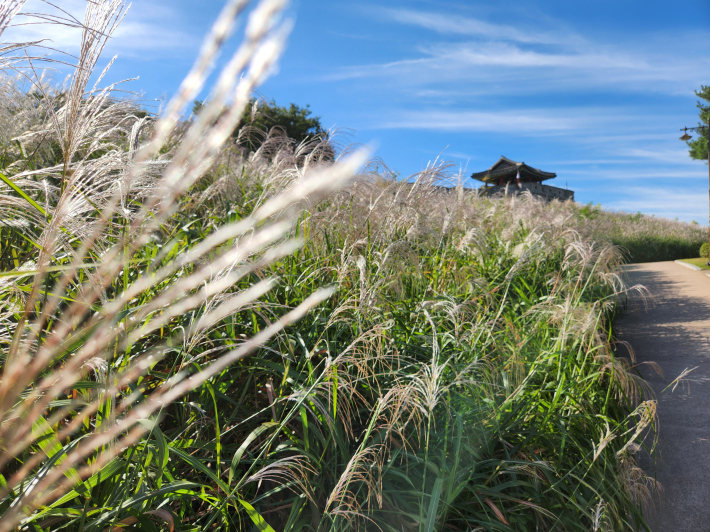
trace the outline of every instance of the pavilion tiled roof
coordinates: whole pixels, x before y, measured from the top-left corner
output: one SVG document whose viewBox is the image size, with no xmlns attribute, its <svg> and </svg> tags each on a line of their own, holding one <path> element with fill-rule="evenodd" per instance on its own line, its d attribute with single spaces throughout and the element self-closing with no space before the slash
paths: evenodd
<svg viewBox="0 0 710 532">
<path fill-rule="evenodd" d="M 516 178 L 518 172 L 520 172 L 521 180 L 526 181 L 542 181 L 556 177 L 555 173 L 543 171 L 529 166 L 522 162 L 517 162 L 502 156 L 497 162 L 486 171 L 478 172 L 471 175 L 472 178 L 488 183 L 498 183 L 502 177 L 505 183 Z"/>
</svg>

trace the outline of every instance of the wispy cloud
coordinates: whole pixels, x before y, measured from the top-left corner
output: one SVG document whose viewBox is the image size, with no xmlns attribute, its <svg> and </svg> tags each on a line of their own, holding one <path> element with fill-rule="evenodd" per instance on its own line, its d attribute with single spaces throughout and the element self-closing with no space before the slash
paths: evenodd
<svg viewBox="0 0 710 532">
<path fill-rule="evenodd" d="M 166 52 L 174 53 L 176 49 L 184 50 L 199 43 L 194 34 L 180 29 L 181 24 L 174 9 L 155 1 L 130 6 L 127 17 L 123 21 L 107 45 L 107 55 L 119 52 L 124 56 L 137 57 L 142 52 L 151 51 L 151 57 Z M 77 51 L 81 33 L 80 28 L 57 24 L 44 23 L 38 24 L 37 19 L 27 15 L 35 13 L 48 13 L 82 22 L 86 0 L 64 0 L 61 4 L 61 11 L 40 0 L 29 0 L 14 21 L 14 25 L 3 34 L 3 40 L 7 42 L 28 42 L 45 40 L 41 45 L 73 54 Z"/>
<path fill-rule="evenodd" d="M 651 161 L 669 163 L 676 165 L 693 164 L 688 155 L 688 149 L 686 148 L 673 149 L 663 148 L 656 149 L 638 148 L 629 148 L 625 153 L 628 157 L 633 158 L 641 159 L 645 161 Z"/>
<path fill-rule="evenodd" d="M 460 92 L 459 84 L 467 84 L 468 94 L 529 94 L 533 92 L 562 93 L 577 90 L 587 91 L 595 89 L 676 93 L 686 91 L 689 86 L 697 86 L 703 81 L 696 57 L 669 57 L 650 51 L 630 52 L 602 47 L 579 50 L 564 49 L 551 51 L 532 50 L 513 43 L 489 42 L 445 42 L 421 46 L 414 51 L 418 57 L 383 63 L 343 67 L 323 77 L 328 81 L 338 81 L 361 78 L 377 78 L 387 83 L 389 87 L 420 87 L 432 90 L 441 95 Z"/>
<path fill-rule="evenodd" d="M 444 35 L 457 35 L 485 37 L 497 40 L 507 40 L 528 43 L 557 44 L 574 42 L 581 45 L 585 40 L 578 35 L 571 32 L 561 32 L 557 30 L 544 31 L 534 27 L 520 28 L 508 25 L 487 22 L 476 18 L 435 12 L 398 8 L 375 8 L 375 12 L 397 23 L 412 25 L 431 30 Z"/>
<path fill-rule="evenodd" d="M 385 118 L 373 124 L 371 129 L 418 129 L 443 131 L 508 133 L 521 135 L 538 134 L 557 135 L 573 131 L 577 133 L 592 130 L 601 130 L 634 118 L 611 108 L 576 108 L 554 109 L 523 109 L 488 111 L 482 111 L 463 109 L 454 110 L 436 109 L 394 110 Z"/>
<path fill-rule="evenodd" d="M 422 154 L 450 145 L 453 152 L 442 155 L 465 164 L 469 151 L 478 169 L 491 165 L 500 153 L 558 173 L 558 184 L 568 182 L 580 201 L 599 201 L 614 208 L 702 220 L 707 209 L 707 167 L 689 159 L 686 146 L 678 140 L 678 128 L 695 123 L 693 90 L 706 83 L 705 73 L 710 67 L 710 42 L 695 23 L 659 20 L 664 15 L 648 16 L 652 24 L 638 24 L 630 13 L 606 20 L 602 28 L 597 17 L 588 20 L 574 10 L 557 10 L 562 19 L 543 13 L 552 3 L 540 1 L 498 7 L 490 3 L 374 0 L 358 12 L 370 23 L 365 33 L 389 37 L 381 46 L 363 46 L 364 54 L 348 54 L 332 63 L 318 81 L 363 103 L 346 119 L 354 126 L 406 147 L 401 166 L 412 167 L 413 153 Z"/>
<path fill-rule="evenodd" d="M 675 182 L 682 180 L 688 184 L 700 182 L 706 184 L 705 189 L 707 189 L 707 174 L 700 168 L 697 170 L 681 170 L 670 168 L 663 170 L 654 170 L 651 165 L 644 165 L 643 167 L 631 168 L 627 170 L 613 169 L 605 169 L 591 168 L 587 170 L 561 170 L 557 173 L 582 178 L 591 178 L 597 186 L 602 185 L 616 189 L 620 185 L 631 182 L 648 181 L 657 181 Z"/>
<path fill-rule="evenodd" d="M 547 20 L 547 27 L 540 27 L 539 21 L 525 25 L 498 24 L 454 13 L 385 8 L 367 10 L 372 16 L 392 21 L 401 25 L 412 25 L 434 31 L 418 38 L 404 58 L 393 61 L 341 67 L 326 76 L 325 80 L 336 81 L 364 78 L 376 79 L 392 90 L 398 87 L 417 88 L 419 93 L 460 94 L 460 85 L 465 84 L 469 94 L 489 95 L 545 93 L 562 93 L 578 90 L 648 91 L 670 93 L 686 92 L 689 86 L 697 87 L 703 80 L 699 64 L 710 64 L 707 59 L 710 49 L 704 36 L 689 34 L 673 39 L 669 36 L 649 35 L 642 39 L 631 40 L 623 34 L 615 37 L 591 38 L 570 30 L 559 30 L 554 27 L 565 27 L 559 21 Z"/>
<path fill-rule="evenodd" d="M 661 187 L 625 187 L 618 190 L 623 199 L 609 202 L 604 205 L 612 209 L 635 212 L 639 211 L 649 214 L 671 218 L 677 217 L 684 221 L 704 221 L 707 217 L 707 195 L 696 194 L 680 189 Z"/>
</svg>

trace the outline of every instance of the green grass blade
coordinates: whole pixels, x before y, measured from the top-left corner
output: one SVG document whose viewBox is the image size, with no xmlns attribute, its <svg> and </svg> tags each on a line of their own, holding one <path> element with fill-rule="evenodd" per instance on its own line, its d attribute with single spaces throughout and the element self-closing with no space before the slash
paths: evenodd
<svg viewBox="0 0 710 532">
<path fill-rule="evenodd" d="M 431 495 L 424 532 L 432 532 L 436 524 L 436 519 L 443 483 L 443 478 L 437 478 L 434 484 Z"/>
<path fill-rule="evenodd" d="M 244 453 L 250 444 L 260 435 L 265 431 L 272 428 L 278 427 L 280 423 L 271 422 L 267 422 L 256 428 L 248 435 L 234 454 L 230 467 L 229 479 L 228 481 L 231 486 L 236 472 L 236 469 Z"/>
<path fill-rule="evenodd" d="M 276 532 L 255 509 L 247 502 L 241 499 L 238 499 L 239 503 L 245 508 L 249 516 L 255 524 L 257 529 L 261 532 Z"/>
<path fill-rule="evenodd" d="M 47 213 L 44 208 L 37 203 L 19 187 L 11 180 L 7 177 L 4 174 L 0 173 L 0 180 L 1 180 L 16 192 L 24 199 L 39 211 L 43 216 L 48 217 Z"/>
<path fill-rule="evenodd" d="M 199 460 L 197 458 L 186 453 L 181 450 L 174 447 L 169 447 L 169 451 L 177 456 L 193 467 L 206 475 L 214 482 L 226 493 L 230 493 L 229 487 L 219 478 L 215 472 L 206 466 Z"/>
</svg>

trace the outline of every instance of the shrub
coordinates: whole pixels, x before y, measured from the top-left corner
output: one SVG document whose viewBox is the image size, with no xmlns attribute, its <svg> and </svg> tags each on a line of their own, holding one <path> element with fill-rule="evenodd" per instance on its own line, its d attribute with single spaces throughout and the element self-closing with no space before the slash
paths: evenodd
<svg viewBox="0 0 710 532">
<path fill-rule="evenodd" d="M 636 263 L 666 261 L 696 257 L 698 249 L 707 238 L 707 229 L 698 225 L 657 217 L 644 215 L 640 213 L 632 214 L 600 210 L 594 223 L 581 224 L 578 230 L 587 238 L 598 242 L 603 241 L 612 243 L 623 248 L 627 261 Z"/>
<path fill-rule="evenodd" d="M 704 258 L 708 258 L 710 255 L 710 246 L 708 242 L 704 242 L 700 247 L 699 254 L 700 257 Z"/>
</svg>

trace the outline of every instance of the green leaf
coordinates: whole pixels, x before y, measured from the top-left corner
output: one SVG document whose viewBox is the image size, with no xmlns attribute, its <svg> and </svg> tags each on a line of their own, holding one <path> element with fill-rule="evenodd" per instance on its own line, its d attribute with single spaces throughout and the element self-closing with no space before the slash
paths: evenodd
<svg viewBox="0 0 710 532">
<path fill-rule="evenodd" d="M 300 406 L 299 411 L 300 409 L 300 415 L 302 423 L 303 437 L 305 447 L 305 451 L 308 452 L 310 447 L 309 442 L 308 429 L 308 425 L 307 412 L 305 406 Z"/>
<path fill-rule="evenodd" d="M 445 499 L 447 503 L 451 503 L 451 496 L 454 490 L 454 486 L 456 481 L 462 451 L 463 429 L 463 423 L 460 415 L 456 414 L 455 424 L 456 432 L 454 444 L 454 464 L 451 470 L 449 471 Z"/>
<path fill-rule="evenodd" d="M 56 437 L 54 431 L 49 424 L 43 417 L 39 417 L 34 423 L 32 429 L 32 436 L 36 442 L 49 459 L 50 458 L 62 450 L 62 446 Z"/>
<path fill-rule="evenodd" d="M 112 510 L 101 515 L 99 519 L 93 523 L 94 528 L 100 526 L 119 514 L 120 511 L 126 508 L 129 508 L 139 503 L 149 499 L 193 488 L 197 488 L 201 486 L 197 483 L 186 481 L 177 481 L 165 485 L 159 489 L 151 492 L 138 495 L 123 501 L 121 505 Z"/>
<path fill-rule="evenodd" d="M 229 486 L 222 481 L 215 472 L 209 468 L 198 459 L 185 453 L 179 449 L 171 446 L 169 449 L 171 453 L 175 454 L 190 465 L 207 475 L 212 480 L 226 493 L 230 493 Z"/>
<path fill-rule="evenodd" d="M 13 270 L 4 272 L 0 272 L 0 278 L 16 278 L 33 276 L 38 275 L 44 275 L 48 273 L 61 272 L 78 269 L 76 265 L 69 265 L 65 266 L 55 266 L 44 268 L 40 270 Z M 100 266 L 99 264 L 82 264 L 80 268 L 96 268 Z M 39 244 L 32 242 L 36 247 L 40 247 Z"/>
<path fill-rule="evenodd" d="M 49 459 L 43 467 L 50 470 L 55 464 L 58 465 L 62 463 L 68 453 L 67 449 L 76 444 L 78 440 L 76 440 L 63 447 L 57 438 L 54 430 L 43 417 L 39 417 L 34 423 L 32 429 L 32 435 L 36 443 L 42 450 Z M 75 468 L 68 468 L 63 474 L 76 485 L 82 484 L 81 479 Z"/>
<path fill-rule="evenodd" d="M 219 467 L 221 463 L 221 433 L 219 421 L 219 411 L 214 389 L 210 382 L 206 382 L 205 385 L 212 398 L 214 407 L 215 425 L 215 432 L 216 454 L 216 461 Z"/>
<path fill-rule="evenodd" d="M 168 463 L 169 455 L 168 443 L 164 435 L 155 421 L 147 419 L 139 420 L 139 422 L 149 429 L 149 432 L 155 439 L 158 452 L 158 480 L 163 476 L 164 470 Z"/>
<path fill-rule="evenodd" d="M 333 405 L 332 403 L 333 413 L 333 420 L 337 420 L 337 399 L 338 399 L 337 395 L 338 379 L 337 366 L 333 364 L 332 377 L 332 399 Z"/>
<path fill-rule="evenodd" d="M 301 513 L 303 508 L 306 503 L 306 497 L 302 497 L 295 500 L 291 507 L 290 515 L 284 527 L 284 532 L 288 532 L 296 529 L 296 521 Z"/>
<path fill-rule="evenodd" d="M 260 532 L 275 532 L 274 530 L 254 508 L 248 503 L 242 499 L 238 499 L 238 500 L 246 510 L 249 516 L 255 524 L 257 528 Z"/>
<path fill-rule="evenodd" d="M 228 481 L 231 486 L 237 467 L 244 453 L 250 444 L 261 434 L 268 429 L 278 427 L 280 423 L 271 422 L 267 422 L 258 427 L 249 434 L 234 454 L 230 468 L 229 479 Z"/>
<path fill-rule="evenodd" d="M 39 211 L 43 216 L 48 217 L 47 212 L 19 187 L 11 180 L 7 177 L 4 174 L 0 173 L 0 180 L 1 180 L 16 192 L 24 199 Z"/>
<path fill-rule="evenodd" d="M 440 497 L 443 484 L 443 478 L 437 478 L 434 485 L 430 499 L 430 502 L 424 532 L 432 532 L 436 523 L 436 519 Z"/>
<path fill-rule="evenodd" d="M 126 468 L 126 462 L 120 459 L 113 459 L 99 471 L 83 482 L 82 486 L 69 492 L 57 500 L 48 507 L 28 518 L 25 522 L 29 522 L 52 515 L 58 515 L 57 511 L 70 511 L 67 509 L 59 509 L 57 508 L 75 499 L 100 483 L 106 481 Z"/>
</svg>

